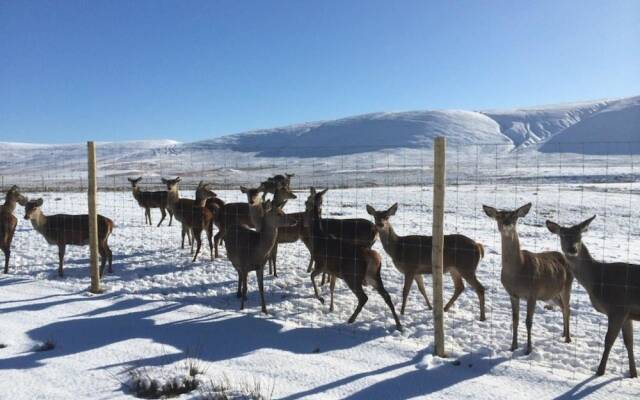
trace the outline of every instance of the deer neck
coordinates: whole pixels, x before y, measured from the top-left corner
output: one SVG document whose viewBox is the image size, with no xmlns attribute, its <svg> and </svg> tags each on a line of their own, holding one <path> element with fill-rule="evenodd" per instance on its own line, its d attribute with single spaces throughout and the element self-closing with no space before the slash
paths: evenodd
<svg viewBox="0 0 640 400">
<path fill-rule="evenodd" d="M 576 256 L 566 256 L 572 271 L 576 279 L 588 290 L 593 279 L 591 266 L 597 263 L 592 257 L 587 247 L 582 243 L 580 247 L 580 250 Z"/>
<path fill-rule="evenodd" d="M 36 210 L 30 219 L 32 225 L 36 231 L 37 231 L 44 236 L 45 236 L 47 222 L 47 218 L 41 210 Z"/>
<path fill-rule="evenodd" d="M 264 221 L 264 211 L 260 202 L 254 202 L 254 204 L 249 204 L 249 215 L 252 222 L 254 226 L 257 231 L 261 231 L 265 225 Z"/>
<path fill-rule="evenodd" d="M 175 189 L 168 190 L 167 199 L 168 204 L 175 205 L 173 204 L 177 203 L 180 199 L 179 193 L 177 188 L 173 188 Z"/>
<path fill-rule="evenodd" d="M 376 227 L 378 231 L 379 237 L 385 251 L 393 258 L 396 256 L 397 245 L 399 237 L 395 232 L 391 224 L 387 224 L 386 226 L 382 228 Z"/>
<path fill-rule="evenodd" d="M 12 213 L 15 211 L 16 207 L 16 201 L 8 197 L 7 197 L 3 205 L 0 209 L 1 210 L 5 212 Z"/>
<path fill-rule="evenodd" d="M 515 228 L 510 231 L 505 232 L 501 232 L 502 252 L 502 259 L 503 269 L 518 268 L 522 267 L 524 263 L 517 231 Z"/>
</svg>

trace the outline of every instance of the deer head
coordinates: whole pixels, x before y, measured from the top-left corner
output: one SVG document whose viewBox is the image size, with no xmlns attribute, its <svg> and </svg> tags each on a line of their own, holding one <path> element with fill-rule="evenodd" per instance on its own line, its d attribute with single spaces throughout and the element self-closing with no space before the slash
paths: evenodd
<svg viewBox="0 0 640 400">
<path fill-rule="evenodd" d="M 530 210 L 532 205 L 531 203 L 528 203 L 513 211 L 503 210 L 498 210 L 489 206 L 483 205 L 484 212 L 491 218 L 497 221 L 499 231 L 502 233 L 509 233 L 515 231 L 515 229 L 518 219 L 526 216 Z"/>
<path fill-rule="evenodd" d="M 398 203 L 395 203 L 388 209 L 384 211 L 379 211 L 375 210 L 372 206 L 366 204 L 366 209 L 368 213 L 374 217 L 374 221 L 377 228 L 385 228 L 389 226 L 389 221 L 390 217 L 396 214 L 398 207 Z"/>
<path fill-rule="evenodd" d="M 546 221 L 546 225 L 549 231 L 559 236 L 561 243 L 561 247 L 564 254 L 571 257 L 575 257 L 580 253 L 582 245 L 582 233 L 588 230 L 589 224 L 596 218 L 595 214 L 594 216 L 576 225 L 569 227 L 563 227 L 556 223 L 549 220 Z"/>
<path fill-rule="evenodd" d="M 247 200 L 250 206 L 251 205 L 255 205 L 260 204 L 262 200 L 260 196 L 260 193 L 264 190 L 264 186 L 261 184 L 259 187 L 255 188 L 249 188 L 242 186 L 240 186 L 240 188 L 241 192 L 247 195 Z"/>
<path fill-rule="evenodd" d="M 161 178 L 162 183 L 166 185 L 167 186 L 167 190 L 170 191 L 177 190 L 177 186 L 181 179 L 180 177 L 176 177 L 175 179 L 169 179 Z"/>
<path fill-rule="evenodd" d="M 18 203 L 23 206 L 25 205 L 27 201 L 26 197 L 21 194 L 17 185 L 14 185 L 7 191 L 6 196 L 6 201 L 10 202 L 14 202 Z"/>
<path fill-rule="evenodd" d="M 137 177 L 139 178 L 127 178 L 128 180 L 131 184 L 132 188 L 136 188 L 138 183 L 142 180 L 142 177 Z"/>
<path fill-rule="evenodd" d="M 43 204 L 43 200 L 44 199 L 40 198 L 36 200 L 27 200 L 24 206 L 25 208 L 25 214 L 24 219 L 26 220 L 30 220 L 35 217 Z"/>
</svg>

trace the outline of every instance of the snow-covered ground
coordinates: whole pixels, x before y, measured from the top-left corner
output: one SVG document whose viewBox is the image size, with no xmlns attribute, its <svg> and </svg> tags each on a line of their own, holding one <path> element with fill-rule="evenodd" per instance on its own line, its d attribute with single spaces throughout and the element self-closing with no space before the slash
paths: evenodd
<svg viewBox="0 0 640 400">
<path fill-rule="evenodd" d="M 21 219 L 14 241 L 11 274 L 0 277 L 0 342 L 8 346 L 0 351 L 0 373 L 5 383 L 0 391 L 0 398 L 110 398 L 126 396 L 122 384 L 130 368 L 177 370 L 189 357 L 201 360 L 207 376 L 217 380 L 223 375 L 235 383 L 259 381 L 276 398 L 406 398 L 426 396 L 433 398 L 582 398 L 633 398 L 640 395 L 640 385 L 628 377 L 628 359 L 621 339 L 615 343 L 604 378 L 592 378 L 601 354 L 607 319 L 594 311 L 584 290 L 574 282 L 571 324 L 573 343 L 566 344 L 561 340 L 562 323 L 559 309 L 547 310 L 538 303 L 533 330 L 534 352 L 530 355 L 509 352 L 511 315 L 508 296 L 500 284 L 500 238 L 495 223 L 482 213 L 482 203 L 510 209 L 531 201 L 533 211 L 518 225 L 522 246 L 530 250 L 558 250 L 558 240 L 545 230 L 544 220 L 548 218 L 567 224 L 598 214 L 584 240 L 594 255 L 609 260 L 640 262 L 640 234 L 637 183 L 572 184 L 568 178 L 556 183 L 507 184 L 480 177 L 474 184 L 450 184 L 446 197 L 446 233 L 461 232 L 483 243 L 488 251 L 478 270 L 478 278 L 487 288 L 487 321 L 480 323 L 476 293 L 467 289 L 446 316 L 447 360 L 432 358 L 432 319 L 415 287 L 411 293 L 406 314 L 401 318 L 405 332 L 395 332 L 392 318 L 380 296 L 368 290 L 369 300 L 353 326 L 345 323 L 357 301 L 343 283 L 337 284 L 336 309 L 332 314 L 314 298 L 307 270 L 308 251 L 299 243 L 279 247 L 279 278 L 266 278 L 267 317 L 261 314 L 255 278 L 250 275 L 248 308 L 241 312 L 235 293 L 237 274 L 225 257 L 210 262 L 207 249 L 196 263 L 191 263 L 188 250 L 179 249 L 179 226 L 145 227 L 143 213 L 128 192 L 100 192 L 99 212 L 114 219 L 116 226 L 110 241 L 114 256 L 114 273 L 104 278 L 105 295 L 88 295 L 87 248 L 68 249 L 64 279 L 56 277 L 57 253 L 22 218 L 22 207 L 16 210 Z M 400 209 L 392 221 L 398 234 L 431 232 L 431 186 L 384 187 L 330 190 L 326 197 L 325 215 L 369 218 L 364 207 L 368 203 L 380 209 L 399 201 Z M 27 193 L 32 198 L 43 196 L 45 214 L 86 210 L 84 193 Z M 395 304 L 399 303 L 402 279 L 378 243 L 374 247 L 384 255 L 383 280 Z M 227 201 L 242 200 L 240 191 L 218 190 L 219 196 Z M 302 210 L 307 191 L 286 206 L 289 212 Z M 52 351 L 32 351 L 37 345 L 50 340 L 56 345 Z M 315 176 L 312 182 L 324 187 L 333 177 Z M 445 300 L 452 292 L 450 279 L 445 276 Z M 525 344 L 525 326 L 520 324 L 520 344 Z M 192 197 L 192 191 L 183 190 L 184 197 Z M 153 210 L 154 223 L 160 214 Z M 636 334 L 636 353 L 640 343 Z"/>
</svg>

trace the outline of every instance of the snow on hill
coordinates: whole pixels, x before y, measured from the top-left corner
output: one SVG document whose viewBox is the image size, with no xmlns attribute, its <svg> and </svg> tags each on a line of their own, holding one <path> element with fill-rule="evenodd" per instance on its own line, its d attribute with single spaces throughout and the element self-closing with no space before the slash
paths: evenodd
<svg viewBox="0 0 640 400">
<path fill-rule="evenodd" d="M 519 164 L 514 167 L 521 170 L 522 165 L 555 164 L 558 153 L 567 154 L 562 163 L 586 163 L 593 167 L 616 158 L 611 156 L 640 154 L 640 96 L 628 98 L 508 110 L 467 111 L 457 110 L 373 113 L 335 120 L 315 122 L 230 135 L 210 140 L 183 143 L 167 140 L 98 143 L 99 174 L 115 187 L 125 181 L 123 176 L 140 175 L 154 178 L 148 181 L 157 184 L 161 175 L 179 175 L 196 180 L 205 178 L 226 186 L 255 182 L 274 172 L 289 169 L 306 178 L 297 181 L 302 185 L 322 179 L 327 184 L 339 186 L 393 184 L 399 180 L 407 184 L 425 183 L 433 138 L 441 135 L 446 136 L 449 150 L 456 159 L 467 163 L 473 160 L 487 161 L 497 174 L 496 165 L 508 163 L 515 158 Z M 0 143 L 0 177 L 29 177 L 27 181 L 54 181 L 76 186 L 86 175 L 86 144 L 53 145 Z M 459 171 L 471 174 L 478 165 L 469 165 Z M 587 173 L 596 176 L 603 173 L 595 170 Z M 592 157 L 583 160 L 574 153 Z M 506 177 L 510 171 L 506 169 L 499 172 Z"/>
</svg>

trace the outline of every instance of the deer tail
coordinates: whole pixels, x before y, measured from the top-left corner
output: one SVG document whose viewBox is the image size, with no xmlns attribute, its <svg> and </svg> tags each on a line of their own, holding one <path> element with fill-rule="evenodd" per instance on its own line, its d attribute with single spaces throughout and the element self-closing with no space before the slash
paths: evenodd
<svg viewBox="0 0 640 400">
<path fill-rule="evenodd" d="M 481 243 L 477 242 L 476 245 L 477 248 L 479 253 L 479 260 L 484 258 L 485 254 L 484 246 Z"/>
</svg>

